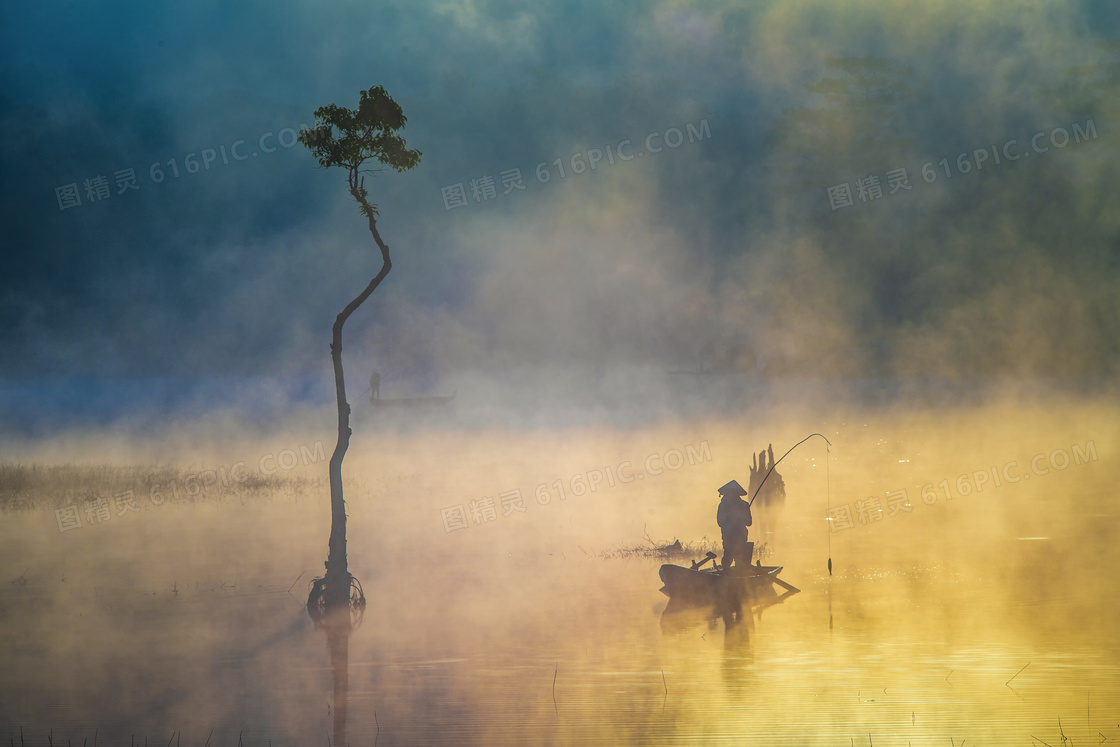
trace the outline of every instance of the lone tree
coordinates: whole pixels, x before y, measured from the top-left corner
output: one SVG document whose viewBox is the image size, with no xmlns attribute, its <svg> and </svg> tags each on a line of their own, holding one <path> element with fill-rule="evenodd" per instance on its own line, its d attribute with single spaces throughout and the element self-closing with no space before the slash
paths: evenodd
<svg viewBox="0 0 1120 747">
<path fill-rule="evenodd" d="M 419 151 L 409 150 L 399 132 L 407 121 L 401 108 L 380 85 L 361 92 L 357 111 L 332 104 L 315 110 L 316 128 L 300 133 L 298 140 L 309 149 L 323 168 L 340 166 L 346 168 L 350 195 L 358 202 L 360 214 L 368 220 L 368 227 L 382 258 L 382 268 L 361 293 L 357 296 L 337 315 L 332 328 L 331 352 L 335 382 L 338 418 L 338 439 L 329 464 L 332 520 L 325 576 L 313 583 L 308 602 L 308 611 L 318 620 L 324 612 L 349 609 L 353 584 L 362 606 L 365 602 L 359 586 L 348 571 L 346 551 L 346 517 L 341 469 L 352 432 L 349 425 L 350 407 L 346 399 L 342 355 L 342 328 L 351 314 L 364 303 L 391 270 L 389 247 L 382 240 L 377 228 L 378 208 L 369 199 L 364 183 L 365 174 L 381 172 L 386 167 L 402 172 L 416 167 L 421 155 Z M 367 169 L 367 162 L 376 161 L 378 166 Z"/>
</svg>

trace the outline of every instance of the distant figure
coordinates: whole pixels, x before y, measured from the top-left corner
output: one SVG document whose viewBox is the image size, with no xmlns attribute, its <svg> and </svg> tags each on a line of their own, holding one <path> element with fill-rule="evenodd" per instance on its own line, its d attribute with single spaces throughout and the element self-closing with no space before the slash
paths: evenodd
<svg viewBox="0 0 1120 747">
<path fill-rule="evenodd" d="M 750 478 L 748 488 L 748 492 L 749 496 L 754 497 L 757 493 L 768 468 L 766 464 L 766 451 L 762 451 L 757 454 L 752 454 L 752 463 L 750 467 Z"/>
<path fill-rule="evenodd" d="M 380 376 L 376 369 L 372 374 L 369 381 L 371 394 L 371 400 L 375 400 L 379 399 L 379 394 Z"/>
<path fill-rule="evenodd" d="M 784 479 L 777 471 L 771 472 L 775 465 L 775 460 L 771 443 L 766 451 L 759 452 L 757 456 L 752 455 L 752 464 L 750 468 L 750 479 L 748 493 L 751 497 L 756 496 L 761 507 L 780 509 L 783 504 L 786 493 Z"/>
<path fill-rule="evenodd" d="M 767 542 L 771 541 L 777 533 L 778 523 L 784 509 L 786 490 L 784 479 L 778 471 L 774 469 L 776 462 L 771 444 L 768 449 L 752 456 L 752 463 L 750 470 L 749 495 L 753 498 L 752 505 L 759 515 L 759 526 L 757 530 L 767 535 Z"/>
<path fill-rule="evenodd" d="M 724 552 L 721 565 L 725 571 L 734 563 L 741 567 L 750 565 L 748 538 L 748 528 L 753 524 L 750 505 L 742 499 L 746 492 L 737 481 L 733 480 L 718 489 L 721 499 L 717 511 L 717 522 L 721 529 Z"/>
</svg>

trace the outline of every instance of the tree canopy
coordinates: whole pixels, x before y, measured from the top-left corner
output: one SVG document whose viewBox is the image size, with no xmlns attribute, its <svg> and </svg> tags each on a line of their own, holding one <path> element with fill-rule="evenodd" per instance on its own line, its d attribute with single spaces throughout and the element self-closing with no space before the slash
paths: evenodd
<svg viewBox="0 0 1120 747">
<path fill-rule="evenodd" d="M 377 215 L 377 206 L 369 202 L 363 174 L 382 170 L 362 168 L 366 162 L 372 160 L 400 172 L 413 168 L 420 161 L 421 151 L 408 149 L 404 138 L 398 133 L 408 121 L 402 109 L 389 95 L 383 86 L 377 86 L 360 92 L 360 101 L 356 111 L 333 104 L 321 107 L 314 112 L 317 127 L 300 133 L 297 139 L 309 149 L 322 167 L 345 167 L 349 172 L 348 178 L 351 195 L 359 202 L 362 215 L 366 217 Z"/>
</svg>

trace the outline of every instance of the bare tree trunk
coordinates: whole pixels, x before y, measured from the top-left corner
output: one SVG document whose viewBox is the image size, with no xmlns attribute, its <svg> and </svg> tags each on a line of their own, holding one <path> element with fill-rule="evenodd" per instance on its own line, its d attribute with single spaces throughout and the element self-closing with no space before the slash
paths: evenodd
<svg viewBox="0 0 1120 747">
<path fill-rule="evenodd" d="M 346 547 L 346 514 L 341 469 L 352 432 L 349 423 L 351 409 L 346 399 L 342 355 L 342 332 L 343 326 L 352 313 L 369 297 L 387 275 L 391 268 L 389 248 L 382 240 L 377 230 L 373 210 L 365 200 L 361 198 L 361 203 L 367 208 L 370 232 L 381 252 L 383 263 L 381 270 L 364 290 L 337 316 L 332 328 L 331 351 L 334 373 L 338 414 L 338 439 L 329 463 L 329 478 L 332 518 L 328 557 L 325 576 L 326 606 L 328 611 L 349 608 L 351 578 L 348 570 Z"/>
</svg>

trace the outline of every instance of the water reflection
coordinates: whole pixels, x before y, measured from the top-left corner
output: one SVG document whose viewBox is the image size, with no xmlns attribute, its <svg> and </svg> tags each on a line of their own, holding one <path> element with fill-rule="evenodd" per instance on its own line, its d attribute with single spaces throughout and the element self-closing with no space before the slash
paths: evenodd
<svg viewBox="0 0 1120 747">
<path fill-rule="evenodd" d="M 734 636 L 748 639 L 756 619 L 761 620 L 763 611 L 769 607 L 781 603 L 792 595 L 799 593 L 799 589 L 791 587 L 779 594 L 770 589 L 757 592 L 748 589 L 743 596 L 736 595 L 724 600 L 704 600 L 693 597 L 671 597 L 661 615 L 661 630 L 664 635 L 678 635 L 706 623 L 711 627 L 722 620 L 725 632 Z"/>
<path fill-rule="evenodd" d="M 361 625 L 366 607 L 366 600 L 360 584 L 356 578 L 351 577 L 349 605 L 330 604 L 330 595 L 324 593 L 325 579 L 319 578 L 312 580 L 307 607 L 308 614 L 317 628 L 325 631 L 333 678 L 333 706 L 331 710 L 333 721 L 333 744 L 346 745 L 346 720 L 349 679 L 349 640 L 352 633 Z"/>
<path fill-rule="evenodd" d="M 697 570 L 702 564 L 693 563 L 691 568 L 666 565 L 661 568 L 662 579 L 675 579 L 675 584 L 667 581 L 663 593 L 670 594 L 670 599 L 661 615 L 661 629 L 663 636 L 676 637 L 702 626 L 707 626 L 705 638 L 718 636 L 722 622 L 722 654 L 719 665 L 723 681 L 733 696 L 742 693 L 753 684 L 754 646 L 756 623 L 761 621 L 764 610 L 782 602 L 801 590 L 777 578 L 780 567 L 749 566 L 708 572 Z"/>
<path fill-rule="evenodd" d="M 912 510 L 827 535 L 824 466 L 788 459 L 780 465 L 790 492 L 774 547 L 785 577 L 803 590 L 794 600 L 779 586 L 736 611 L 682 603 L 657 591 L 661 557 L 601 557 L 595 551 L 628 536 L 615 517 L 649 514 L 652 533 L 698 541 L 710 528 L 709 478 L 687 469 L 541 505 L 526 491 L 528 510 L 447 534 L 439 514 L 443 498 L 420 501 L 354 494 L 351 533 L 370 549 L 354 572 L 377 589 L 378 612 L 363 623 L 360 604 L 333 618 L 307 601 L 292 585 L 304 568 L 323 568 L 319 538 L 327 499 L 163 508 L 60 534 L 50 511 L 6 514 L 0 525 L 0 565 L 12 569 L 0 587 L 0 623 L 9 663 L 0 673 L 0 743 L 25 743 L 92 744 L 160 743 L 181 730 L 184 743 L 238 745 L 325 744 L 408 744 L 756 743 L 772 746 L 859 744 L 943 744 L 950 731 L 968 744 L 1062 743 L 1057 718 L 1076 744 L 1120 740 L 1120 644 L 1115 633 L 1120 546 L 1116 542 L 1114 409 L 1108 419 L 1038 416 L 1047 433 L 1018 443 L 999 417 L 920 427 L 922 464 L 914 468 L 849 437 L 835 439 L 832 506 L 907 484 Z M 1030 470 L 1029 455 L 1094 438 L 1100 459 L 1018 483 L 925 503 L 920 486 L 1015 457 Z M 451 438 L 402 463 L 409 474 L 451 475 L 415 491 L 428 497 L 460 482 L 469 497 L 566 473 L 567 465 L 523 469 L 523 477 L 492 477 L 476 452 L 461 454 Z M 481 440 L 489 450 L 551 453 L 552 440 Z M 967 461 L 960 456 L 960 432 L 974 432 Z M 713 429 L 711 444 L 738 444 Z"/>
<path fill-rule="evenodd" d="M 352 630 L 350 615 L 346 610 L 330 612 L 321 623 L 325 630 L 333 675 L 333 744 L 346 745 L 346 718 L 349 676 L 348 670 L 349 660 L 349 640 Z"/>
<path fill-rule="evenodd" d="M 755 656 L 753 643 L 755 630 L 755 617 L 749 613 L 736 619 L 724 618 L 724 634 L 721 667 L 724 683 L 732 693 L 740 692 L 752 683 L 753 668 Z"/>
</svg>

